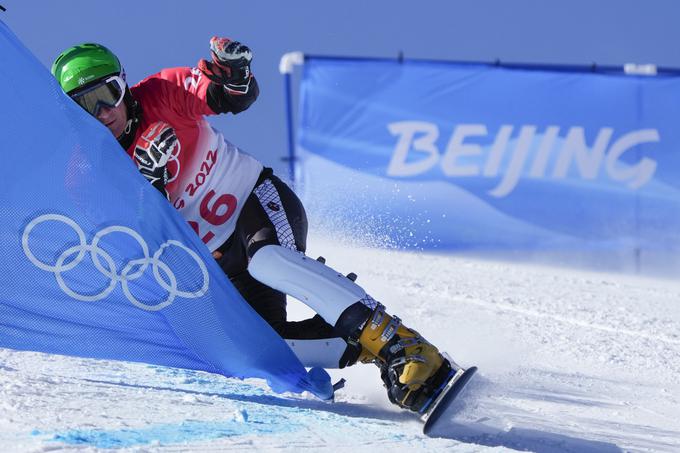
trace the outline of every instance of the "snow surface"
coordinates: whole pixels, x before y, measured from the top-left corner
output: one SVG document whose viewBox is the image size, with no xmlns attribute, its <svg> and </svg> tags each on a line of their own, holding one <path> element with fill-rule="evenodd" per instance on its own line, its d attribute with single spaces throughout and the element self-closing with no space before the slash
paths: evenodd
<svg viewBox="0 0 680 453">
<path fill-rule="evenodd" d="M 115 449 L 126 451 L 219 451 L 238 450 L 281 451 L 384 451 L 389 450 L 475 452 L 521 450 L 552 452 L 680 451 L 680 284 L 673 281 L 532 265 L 360 247 L 329 237 L 311 237 L 309 255 L 324 255 L 329 265 L 345 273 L 353 271 L 359 275 L 358 282 L 396 314 L 464 366 L 478 365 L 479 371 L 455 406 L 444 416 L 450 420 L 430 438 L 421 435 L 421 423 L 410 414 L 389 405 L 375 366 L 367 364 L 330 372 L 336 380 L 345 376 L 348 385 L 337 393 L 335 404 L 322 402 L 309 395 L 278 395 L 258 380 L 239 381 L 201 372 L 130 363 L 101 361 L 0 349 L 0 452 Z M 307 312 L 294 302 L 291 310 L 299 318 Z"/>
</svg>

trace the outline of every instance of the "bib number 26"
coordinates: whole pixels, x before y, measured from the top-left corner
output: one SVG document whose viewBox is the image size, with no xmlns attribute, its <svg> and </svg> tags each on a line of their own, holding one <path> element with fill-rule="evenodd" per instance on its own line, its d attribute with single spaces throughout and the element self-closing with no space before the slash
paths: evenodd
<svg viewBox="0 0 680 453">
<path fill-rule="evenodd" d="M 216 191 L 210 190 L 203 198 L 200 204 L 199 209 L 201 217 L 206 222 L 212 225 L 217 226 L 221 225 L 228 221 L 233 215 L 237 206 L 237 198 L 230 194 L 223 194 L 215 199 Z M 198 222 L 192 221 L 188 221 L 191 226 L 204 243 L 208 243 L 215 235 L 212 231 L 207 231 L 202 237 L 200 232 Z"/>
</svg>

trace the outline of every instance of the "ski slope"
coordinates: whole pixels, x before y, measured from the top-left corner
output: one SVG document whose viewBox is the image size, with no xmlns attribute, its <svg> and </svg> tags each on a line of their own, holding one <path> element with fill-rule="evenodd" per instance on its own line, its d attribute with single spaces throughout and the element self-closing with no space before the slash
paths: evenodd
<svg viewBox="0 0 680 453">
<path fill-rule="evenodd" d="M 451 422 L 435 433 L 441 438 L 423 437 L 420 423 L 412 416 L 389 405 L 375 366 L 363 365 L 332 372 L 334 379 L 347 378 L 347 386 L 338 392 L 335 403 L 324 403 L 308 395 L 281 395 L 273 393 L 259 380 L 240 381 L 206 373 L 138 364 L 100 361 L 0 349 L 0 452 L 69 450 L 90 451 L 115 448 L 124 451 L 331 451 L 444 451 L 463 452 L 525 450 L 540 452 L 680 451 L 680 284 L 672 281 L 513 263 L 365 248 L 327 237 L 311 237 L 309 255 L 324 255 L 329 265 L 343 272 L 356 271 L 359 283 L 402 319 L 449 353 L 463 366 L 478 365 L 479 371 L 455 407 L 444 416 Z M 291 311 L 299 318 L 307 312 L 294 302 Z"/>
</svg>

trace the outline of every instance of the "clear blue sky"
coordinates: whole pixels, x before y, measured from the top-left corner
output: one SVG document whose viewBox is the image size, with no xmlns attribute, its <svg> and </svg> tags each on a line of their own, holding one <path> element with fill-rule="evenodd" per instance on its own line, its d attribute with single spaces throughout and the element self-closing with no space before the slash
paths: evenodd
<svg viewBox="0 0 680 453">
<path fill-rule="evenodd" d="M 213 35 L 229 36 L 248 44 L 254 51 L 253 69 L 261 87 L 261 99 L 246 112 L 212 121 L 228 139 L 256 156 L 285 176 L 285 164 L 279 159 L 287 154 L 283 82 L 277 68 L 281 54 L 295 50 L 317 55 L 396 57 L 401 50 L 405 57 L 450 60 L 538 63 L 619 65 L 627 62 L 652 63 L 662 66 L 680 68 L 680 0 L 474 0 L 464 1 L 346 0 L 338 2 L 315 0 L 264 1 L 260 0 L 185 0 L 118 0 L 106 2 L 97 0 L 0 0 L 7 9 L 0 17 L 47 67 L 64 48 L 85 41 L 99 42 L 111 48 L 121 59 L 132 83 L 165 67 L 194 65 L 198 59 L 208 56 L 208 40 Z"/>
</svg>

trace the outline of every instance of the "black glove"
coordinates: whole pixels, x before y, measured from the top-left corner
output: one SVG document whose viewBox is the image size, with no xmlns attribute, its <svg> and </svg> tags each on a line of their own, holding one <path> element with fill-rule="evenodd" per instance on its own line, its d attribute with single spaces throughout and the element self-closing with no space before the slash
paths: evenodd
<svg viewBox="0 0 680 453">
<path fill-rule="evenodd" d="M 151 124 L 137 141 L 134 152 L 134 160 L 139 170 L 146 179 L 168 199 L 169 195 L 165 189 L 167 183 L 171 176 L 167 168 L 167 164 L 170 158 L 176 153 L 179 148 L 179 143 L 173 128 L 169 124 L 162 122 L 158 122 Z"/>
<path fill-rule="evenodd" d="M 212 61 L 200 60 L 198 66 L 201 71 L 212 81 L 221 85 L 231 94 L 239 95 L 248 93 L 252 76 L 250 66 L 252 59 L 252 53 L 249 48 L 239 42 L 224 38 L 213 37 L 210 41 L 210 48 Z"/>
</svg>

